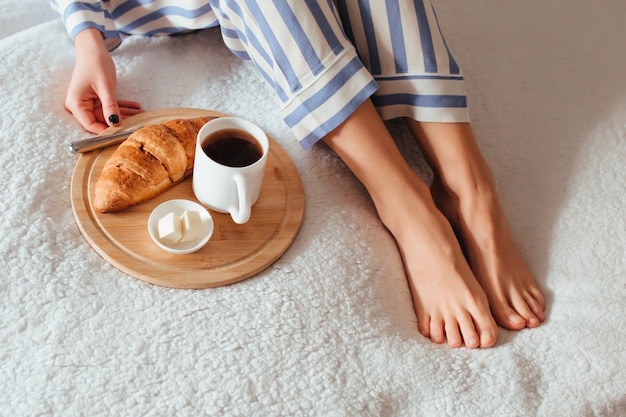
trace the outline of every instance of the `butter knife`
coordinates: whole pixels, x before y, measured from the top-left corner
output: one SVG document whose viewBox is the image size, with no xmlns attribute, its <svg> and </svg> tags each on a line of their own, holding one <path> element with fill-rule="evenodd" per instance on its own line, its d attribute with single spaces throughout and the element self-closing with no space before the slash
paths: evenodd
<svg viewBox="0 0 626 417">
<path fill-rule="evenodd" d="M 137 129 L 130 130 L 104 135 L 96 136 L 72 142 L 69 146 L 70 151 L 73 153 L 77 152 L 82 153 L 87 152 L 105 147 L 122 142 Z"/>
</svg>

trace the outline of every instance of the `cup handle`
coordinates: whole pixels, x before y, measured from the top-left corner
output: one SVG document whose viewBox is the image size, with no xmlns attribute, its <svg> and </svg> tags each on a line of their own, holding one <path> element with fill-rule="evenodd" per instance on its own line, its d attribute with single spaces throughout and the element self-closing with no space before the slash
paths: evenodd
<svg viewBox="0 0 626 417">
<path fill-rule="evenodd" d="M 240 173 L 234 174 L 234 180 L 236 184 L 237 188 L 238 196 L 238 207 L 233 207 L 230 211 L 231 216 L 234 222 L 238 224 L 242 224 L 246 223 L 249 219 L 251 214 L 251 206 L 249 198 L 245 181 L 243 177 Z"/>
</svg>

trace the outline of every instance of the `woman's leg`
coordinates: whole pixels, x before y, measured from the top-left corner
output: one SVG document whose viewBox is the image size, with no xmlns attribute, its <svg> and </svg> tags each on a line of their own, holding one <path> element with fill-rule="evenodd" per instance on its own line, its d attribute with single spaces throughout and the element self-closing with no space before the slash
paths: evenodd
<svg viewBox="0 0 626 417">
<path fill-rule="evenodd" d="M 497 326 L 490 313 L 487 299 L 464 257 L 450 224 L 436 207 L 427 185 L 413 172 L 404 159 L 369 99 L 356 110 L 347 120 L 325 137 L 325 142 L 338 154 L 367 189 L 383 222 L 396 239 L 404 263 L 414 302 L 420 332 L 439 344 L 447 341 L 450 346 L 489 347 L 495 344 L 497 336 Z"/>
<path fill-rule="evenodd" d="M 407 124 L 421 147 L 435 174 L 432 189 L 433 196 L 439 208 L 446 216 L 457 232 L 466 252 L 471 268 L 487 295 L 493 315 L 498 323 L 505 328 L 514 330 L 526 327 L 535 327 L 545 320 L 543 296 L 514 243 L 496 192 L 491 173 L 478 148 L 470 125 L 466 123 L 422 123 L 407 119 Z"/>
</svg>

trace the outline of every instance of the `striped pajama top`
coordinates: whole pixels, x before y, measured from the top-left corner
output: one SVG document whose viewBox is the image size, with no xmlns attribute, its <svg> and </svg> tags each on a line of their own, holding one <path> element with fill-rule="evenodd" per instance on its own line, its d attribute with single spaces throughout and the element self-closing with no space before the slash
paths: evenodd
<svg viewBox="0 0 626 417">
<path fill-rule="evenodd" d="M 219 26 L 225 43 L 236 56 L 253 61 L 262 76 L 274 90 L 281 103 L 281 115 L 304 149 L 308 148 L 339 125 L 368 98 L 372 100 L 382 118 L 409 117 L 422 121 L 464 122 L 469 120 L 463 76 L 441 33 L 434 10 L 428 0 L 133 0 L 86 1 L 51 0 L 51 5 L 61 16 L 69 35 L 73 38 L 83 29 L 94 28 L 102 33 L 108 48 L 112 50 L 121 43 L 122 34 L 153 36 L 173 34 Z"/>
</svg>

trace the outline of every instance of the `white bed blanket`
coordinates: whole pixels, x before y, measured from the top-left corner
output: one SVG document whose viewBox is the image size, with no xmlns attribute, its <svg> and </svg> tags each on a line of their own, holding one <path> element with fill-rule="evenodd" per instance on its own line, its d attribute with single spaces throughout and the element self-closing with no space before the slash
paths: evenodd
<svg viewBox="0 0 626 417">
<path fill-rule="evenodd" d="M 516 241 L 547 296 L 547 322 L 539 328 L 517 332 L 501 330 L 496 348 L 484 350 L 453 349 L 430 342 L 419 334 L 402 265 L 392 238 L 380 223 L 364 190 L 338 158 L 322 146 L 303 152 L 279 117 L 276 100 L 250 63 L 239 60 L 223 46 L 218 29 L 173 38 L 128 38 L 114 54 L 119 76 L 119 98 L 139 100 L 146 109 L 191 107 L 211 109 L 252 119 L 273 136 L 295 161 L 305 186 L 306 204 L 303 226 L 289 250 L 267 270 L 239 284 L 207 290 L 174 290 L 151 285 L 126 275 L 102 259 L 80 234 L 71 210 L 69 185 L 78 156 L 67 152 L 68 142 L 87 136 L 62 106 L 75 52 L 59 19 L 50 12 L 46 0 L 0 0 L 0 305 L 0 416 L 626 416 L 626 213 L 626 24 L 626 1 L 608 0 L 598 3 L 582 0 L 486 0 L 437 2 L 441 26 L 465 71 L 475 129 L 482 149 L 493 170 Z M 389 126 L 417 170 L 429 177 L 419 152 L 400 122 Z"/>
</svg>

